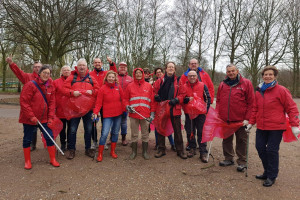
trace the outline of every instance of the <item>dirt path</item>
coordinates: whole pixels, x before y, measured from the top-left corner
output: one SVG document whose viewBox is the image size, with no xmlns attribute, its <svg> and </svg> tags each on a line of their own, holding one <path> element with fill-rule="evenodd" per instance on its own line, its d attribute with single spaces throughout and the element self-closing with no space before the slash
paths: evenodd
<svg viewBox="0 0 300 200">
<path fill-rule="evenodd" d="M 154 132 L 150 133 L 150 148 L 151 160 L 145 161 L 141 156 L 141 143 L 138 149 L 139 153 L 137 158 L 132 161 L 127 159 L 131 151 L 130 146 L 122 147 L 119 142 L 117 146 L 118 159 L 112 159 L 109 155 L 109 151 L 105 151 L 103 161 L 98 163 L 84 155 L 83 129 L 81 123 L 78 131 L 76 157 L 72 160 L 68 160 L 59 154 L 58 159 L 62 167 L 56 168 L 50 166 L 47 152 L 43 147 L 40 139 L 38 142 L 38 149 L 31 154 L 33 168 L 29 170 L 23 170 L 24 165 L 22 149 L 22 125 L 18 123 L 19 106 L 0 104 L 0 180 L 0 199 L 296 199 L 300 199 L 299 180 L 300 155 L 299 150 L 300 142 L 286 143 L 281 142 L 280 157 L 280 169 L 279 176 L 275 184 L 270 188 L 263 187 L 261 181 L 255 179 L 254 175 L 262 173 L 262 166 L 257 154 L 254 143 L 255 137 L 255 130 L 251 130 L 250 143 L 250 151 L 248 177 L 243 173 L 236 172 L 236 165 L 224 168 L 217 165 L 223 158 L 221 144 L 222 140 L 217 138 L 213 141 L 212 153 L 214 157 L 208 164 L 201 163 L 199 159 L 199 152 L 195 158 L 181 160 L 167 145 L 167 155 L 159 159 L 154 158 Z M 296 101 L 300 106 L 300 100 Z"/>
</svg>

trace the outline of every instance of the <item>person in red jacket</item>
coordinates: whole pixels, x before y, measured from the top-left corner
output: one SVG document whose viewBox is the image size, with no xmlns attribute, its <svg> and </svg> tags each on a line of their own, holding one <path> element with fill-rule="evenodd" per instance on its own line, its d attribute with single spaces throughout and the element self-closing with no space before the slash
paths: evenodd
<svg viewBox="0 0 300 200">
<path fill-rule="evenodd" d="M 131 142 L 132 152 L 129 159 L 135 159 L 137 154 L 137 144 L 138 140 L 139 126 L 141 127 L 142 141 L 142 150 L 143 150 L 142 154 L 143 158 L 147 160 L 150 158 L 147 151 L 148 151 L 149 131 L 148 133 L 149 122 L 145 118 L 149 118 L 149 121 L 152 121 L 154 119 L 154 115 L 155 107 L 153 99 L 153 90 L 151 84 L 147 83 L 144 79 L 144 73 L 142 68 L 136 68 L 133 73 L 134 81 L 128 85 L 124 94 L 124 104 L 126 108 L 129 113 L 131 132 Z"/>
<path fill-rule="evenodd" d="M 103 81 L 105 76 L 108 71 L 104 71 L 102 67 L 103 65 L 103 64 L 102 60 L 99 58 L 95 58 L 93 62 L 94 70 L 90 72 L 90 76 L 92 76 L 98 83 L 99 89 L 103 85 Z M 94 123 L 93 121 L 92 132 L 92 138 L 93 142 L 92 145 L 92 149 L 95 149 L 97 145 L 97 129 L 95 125 L 93 124 L 97 122 L 96 120 Z M 110 70 L 117 72 L 116 64 L 114 63 L 110 57 L 107 57 L 107 60 L 110 66 Z M 101 115 L 101 122 L 103 122 L 103 119 L 102 114 Z M 99 112 L 102 113 L 102 110 Z"/>
<path fill-rule="evenodd" d="M 101 108 L 103 108 L 103 124 L 101 134 L 99 141 L 99 148 L 98 146 L 99 151 L 97 159 L 98 162 L 101 162 L 103 157 L 103 152 L 107 137 L 111 130 L 111 150 L 110 155 L 115 159 L 119 156 L 115 153 L 116 143 L 118 139 L 118 134 L 120 129 L 121 123 L 122 114 L 125 109 L 122 103 L 123 95 L 123 91 L 119 84 L 118 85 L 117 74 L 113 71 L 108 71 L 104 79 L 104 84 L 98 92 L 96 104 L 93 110 L 93 119 L 97 118 L 98 113 L 99 113 Z"/>
<path fill-rule="evenodd" d="M 263 83 L 259 84 L 256 90 L 255 97 L 255 101 L 249 123 L 247 127 L 248 132 L 255 123 L 257 127 L 256 134 L 256 148 L 263 165 L 264 171 L 262 175 L 257 175 L 256 178 L 264 181 L 262 186 L 269 187 L 273 185 L 278 175 L 279 167 L 279 148 L 282 138 L 283 132 L 287 129 L 286 114 L 288 115 L 293 134 L 297 137 L 300 132 L 299 127 L 299 112 L 296 104 L 293 100 L 291 95 L 288 89 L 278 84 L 276 78 L 278 74 L 278 69 L 274 66 L 268 66 L 263 69 L 262 74 Z"/>
<path fill-rule="evenodd" d="M 206 113 L 207 113 L 210 106 L 210 95 L 208 89 L 205 84 L 197 79 L 197 75 L 196 71 L 191 70 L 188 74 L 188 82 L 181 86 L 179 90 L 179 94 L 183 99 L 183 108 L 185 115 L 185 127 L 187 134 L 188 141 L 190 148 L 190 150 L 187 156 L 190 158 L 196 155 L 196 146 L 197 148 L 196 142 L 195 135 L 192 134 L 192 130 L 197 130 L 197 139 L 199 147 L 200 157 L 199 157 L 202 162 L 207 163 L 207 156 L 208 152 L 206 148 L 207 144 L 205 143 L 201 143 L 203 126 L 205 122 L 206 117 Z M 196 101 L 195 97 L 201 106 L 202 105 L 201 109 L 197 110 L 198 109 L 190 106 L 192 102 Z M 191 119 L 190 114 L 196 115 L 196 117 Z M 201 107 L 198 104 L 197 107 Z"/>
<path fill-rule="evenodd" d="M 55 167 L 60 167 L 59 163 L 55 160 L 55 152 L 56 150 L 54 144 L 48 136 L 44 131 L 38 124 L 39 121 L 50 135 L 53 139 L 53 134 L 51 130 L 47 125 L 52 123 L 55 115 L 55 89 L 50 78 L 51 72 L 49 66 L 45 65 L 40 68 L 38 73 L 39 75 L 37 78 L 25 84 L 21 93 L 20 98 L 20 104 L 21 108 L 20 113 L 19 122 L 23 124 L 24 135 L 23 140 L 23 147 L 25 162 L 25 169 L 30 169 L 32 168 L 30 152 L 30 146 L 33 134 L 35 127 L 39 127 L 43 134 L 47 144 L 47 148 L 49 153 L 50 159 L 50 163 Z"/>
<path fill-rule="evenodd" d="M 170 113 L 171 117 L 171 120 L 174 132 L 175 145 L 177 152 L 177 156 L 183 159 L 187 159 L 187 156 L 183 148 L 183 141 L 181 129 L 181 107 L 180 103 L 184 100 L 180 97 L 178 95 L 179 86 L 177 78 L 175 74 L 175 70 L 176 70 L 174 62 L 167 62 L 165 68 L 165 75 L 155 82 L 154 85 L 155 101 L 158 102 L 169 100 L 169 104 L 171 107 Z M 158 134 L 158 151 L 155 155 L 156 159 L 166 155 L 165 150 L 166 149 L 165 144 L 165 136 Z"/>
<path fill-rule="evenodd" d="M 219 86 L 217 94 L 216 106 L 216 110 L 219 114 L 219 116 L 223 121 L 228 123 L 233 122 L 243 122 L 243 126 L 238 129 L 235 134 L 236 138 L 236 153 L 238 157 L 237 162 L 237 171 L 242 172 L 246 167 L 246 161 L 247 139 L 247 132 L 245 131 L 245 127 L 248 123 L 251 114 L 254 98 L 254 90 L 251 81 L 241 76 L 237 67 L 233 64 L 229 64 L 226 68 L 226 73 L 227 77 Z M 233 157 L 234 157 L 233 140 L 234 135 L 233 135 L 223 140 L 222 144 L 223 148 L 223 152 L 225 159 L 218 164 L 221 166 L 228 166 L 234 164 Z"/>
<path fill-rule="evenodd" d="M 56 109 L 56 116 L 61 120 L 63 124 L 63 128 L 60 133 L 61 150 L 64 151 L 66 150 L 66 127 L 68 133 L 70 128 L 69 125 L 69 120 L 66 119 L 64 111 L 65 101 L 67 97 L 65 97 L 63 93 L 63 89 L 64 81 L 69 77 L 71 73 L 71 68 L 68 66 L 66 65 L 62 67 L 60 73 L 61 77 L 57 79 L 53 82 L 55 89 Z"/>
<path fill-rule="evenodd" d="M 121 62 L 119 63 L 118 74 L 118 78 L 119 84 L 121 87 L 123 91 L 125 91 L 129 83 L 133 82 L 133 78 L 132 77 L 128 75 L 127 69 L 127 65 L 125 62 Z M 128 113 L 126 111 L 122 113 L 121 127 L 122 145 L 125 146 L 129 145 L 128 144 L 127 140 L 126 142 L 127 128 L 127 117 Z"/>
<path fill-rule="evenodd" d="M 84 59 L 79 59 L 76 66 L 74 71 L 72 71 L 70 76 L 65 80 L 63 90 L 64 95 L 75 99 L 83 95 L 89 98 L 89 102 L 90 101 L 94 102 L 97 97 L 97 93 L 99 89 L 98 83 L 89 73 L 86 60 Z M 80 117 L 70 119 L 70 130 L 67 137 L 67 148 L 68 150 L 66 154 L 67 159 L 72 159 L 75 157 L 76 143 L 76 136 L 79 123 L 81 118 L 83 119 L 84 129 L 85 151 L 85 155 L 93 158 L 95 154 L 94 149 L 91 149 L 91 137 L 93 124 L 92 119 L 92 110 L 95 104 L 93 103 L 89 109 L 91 109 L 87 113 Z M 77 102 L 80 104 L 85 104 L 88 102 Z"/>
<path fill-rule="evenodd" d="M 38 73 L 40 68 L 42 67 L 42 63 L 35 61 L 32 67 L 32 73 L 27 73 L 23 71 L 13 62 L 11 57 L 8 57 L 7 56 L 6 61 L 13 72 L 22 84 L 25 84 L 30 81 L 33 80 L 38 77 Z M 36 149 L 37 135 L 37 127 L 34 131 L 32 139 L 31 147 L 31 151 L 33 151 Z"/>
</svg>

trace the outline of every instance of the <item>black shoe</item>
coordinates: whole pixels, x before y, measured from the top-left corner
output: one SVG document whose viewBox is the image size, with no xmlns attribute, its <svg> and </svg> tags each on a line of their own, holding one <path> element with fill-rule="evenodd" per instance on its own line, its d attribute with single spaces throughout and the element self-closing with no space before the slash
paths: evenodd
<svg viewBox="0 0 300 200">
<path fill-rule="evenodd" d="M 158 151 L 155 155 L 156 158 L 159 158 L 166 155 L 165 151 L 161 150 L 158 150 Z"/>
<path fill-rule="evenodd" d="M 85 155 L 89 157 L 94 158 L 95 156 L 95 150 L 93 149 L 88 149 L 85 151 Z"/>
<path fill-rule="evenodd" d="M 248 167 L 244 164 L 240 164 L 237 166 L 237 170 L 238 172 L 242 172 Z"/>
<path fill-rule="evenodd" d="M 255 177 L 256 179 L 265 180 L 267 179 L 267 176 L 263 174 L 261 175 L 256 175 Z"/>
<path fill-rule="evenodd" d="M 230 160 L 224 160 L 218 163 L 220 164 L 218 165 L 223 166 L 227 166 L 234 165 L 234 161 Z"/>
<path fill-rule="evenodd" d="M 178 156 L 183 159 L 187 159 L 187 154 L 182 151 L 181 152 L 177 152 L 177 156 Z"/>
<path fill-rule="evenodd" d="M 263 186 L 268 187 L 272 186 L 275 182 L 275 179 L 272 179 L 268 178 L 264 181 Z"/>
</svg>

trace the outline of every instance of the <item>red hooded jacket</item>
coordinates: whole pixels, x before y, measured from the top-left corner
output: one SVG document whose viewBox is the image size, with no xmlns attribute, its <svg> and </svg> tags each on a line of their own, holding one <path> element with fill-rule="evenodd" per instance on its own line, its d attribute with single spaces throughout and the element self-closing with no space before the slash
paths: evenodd
<svg viewBox="0 0 300 200">
<path fill-rule="evenodd" d="M 24 85 L 20 97 L 20 104 L 21 108 L 20 112 L 19 121 L 21 123 L 32 125 L 37 125 L 33 123 L 32 124 L 31 119 L 35 117 L 42 123 L 47 123 L 49 119 L 54 119 L 55 113 L 55 89 L 53 85 L 53 81 L 50 79 L 45 83 L 44 84 L 38 76 L 35 80 L 45 95 L 48 103 L 48 106 L 44 99 L 41 93 L 38 89 L 33 82 L 30 81 Z"/>
<path fill-rule="evenodd" d="M 226 83 L 229 79 L 225 79 L 219 86 L 217 94 L 216 107 L 217 112 L 218 112 L 221 119 L 226 122 L 239 122 L 245 120 L 249 120 L 251 115 L 254 99 L 254 90 L 251 81 L 245 78 L 238 74 L 239 80 L 237 84 L 231 86 Z"/>
<path fill-rule="evenodd" d="M 64 105 L 65 107 L 66 99 L 69 97 L 64 96 L 63 90 L 63 86 L 65 81 L 67 77 L 61 76 L 61 77 L 53 81 L 53 84 L 55 88 L 55 92 L 56 108 L 56 116 L 61 119 L 62 119 L 66 118 L 64 113 L 63 110 Z"/>
<path fill-rule="evenodd" d="M 90 72 L 90 76 L 92 76 L 98 83 L 100 89 L 103 84 L 104 79 L 107 73 L 107 71 L 105 71 L 102 69 L 98 72 L 95 68 L 94 70 Z M 115 65 L 114 61 L 110 66 L 110 70 L 111 70 L 117 73 L 116 63 Z"/>
<path fill-rule="evenodd" d="M 287 126 L 286 121 L 286 112 L 289 117 L 290 125 L 295 127 L 299 126 L 299 112 L 296 103 L 294 102 L 290 93 L 286 88 L 277 83 L 272 87 L 268 87 L 263 94 L 260 91 L 261 83 L 257 88 L 255 95 L 255 99 L 250 120 L 249 119 L 249 124 L 257 124 L 257 128 L 261 130 L 286 130 Z"/>
<path fill-rule="evenodd" d="M 30 81 L 33 80 L 35 80 L 35 78 L 39 77 L 37 73 L 33 72 L 34 73 L 26 73 L 19 68 L 15 63 L 11 63 L 9 66 L 13 72 L 19 80 L 21 82 L 24 84 L 25 84 Z"/>
<path fill-rule="evenodd" d="M 142 68 L 136 68 L 133 73 L 134 81 L 128 85 L 124 94 L 124 102 L 125 106 L 129 105 L 146 118 L 149 118 L 151 112 L 155 112 L 155 107 L 153 91 L 151 84 L 145 81 L 144 78 L 144 73 Z M 142 71 L 142 79 L 138 81 L 135 77 L 135 71 L 138 70 Z M 129 113 L 129 117 L 130 117 L 138 119 L 144 119 L 135 113 Z"/>
<path fill-rule="evenodd" d="M 181 96 L 179 96 L 179 84 L 177 80 L 177 78 L 174 74 L 174 83 L 173 81 L 174 87 L 174 97 L 172 98 L 178 98 L 179 102 L 179 103 L 174 106 L 173 109 L 173 115 L 176 116 L 181 115 L 181 105 L 179 104 L 183 103 L 183 97 Z M 155 82 L 153 86 L 154 88 L 154 95 L 158 95 L 159 90 L 164 81 L 164 76 L 165 76 L 164 74 L 161 78 L 156 81 Z"/>
</svg>

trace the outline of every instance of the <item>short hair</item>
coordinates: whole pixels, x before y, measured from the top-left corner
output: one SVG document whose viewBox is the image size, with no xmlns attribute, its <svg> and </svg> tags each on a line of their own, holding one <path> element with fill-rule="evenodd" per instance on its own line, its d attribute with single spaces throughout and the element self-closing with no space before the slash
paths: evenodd
<svg viewBox="0 0 300 200">
<path fill-rule="evenodd" d="M 48 64 L 44 64 L 39 70 L 38 74 L 41 74 L 41 72 L 47 69 L 51 70 L 50 71 L 50 75 L 52 71 L 52 66 Z"/>
<path fill-rule="evenodd" d="M 32 68 L 33 68 L 35 64 L 39 64 L 44 65 L 39 61 L 34 61 L 33 66 L 32 64 Z"/>
<path fill-rule="evenodd" d="M 104 79 L 103 82 L 104 85 L 106 80 L 107 82 L 107 79 L 108 75 L 113 74 L 115 75 L 115 82 L 118 83 L 119 83 L 117 76 L 117 73 L 111 70 L 109 70 L 106 74 Z"/>
<path fill-rule="evenodd" d="M 272 70 L 273 70 L 275 78 L 277 76 L 279 71 L 278 70 L 275 66 L 270 65 L 265 67 L 264 68 L 262 72 L 261 71 L 262 77 L 264 75 L 265 71 Z"/>
<path fill-rule="evenodd" d="M 84 63 L 87 67 L 87 63 L 86 59 L 82 58 L 80 58 L 77 62 L 77 67 L 79 63 Z"/>
<path fill-rule="evenodd" d="M 162 74 L 163 72 L 163 68 L 159 67 L 158 67 L 154 69 L 154 73 L 156 76 L 157 71 L 160 70 L 161 70 Z"/>
<path fill-rule="evenodd" d="M 71 70 L 70 66 L 66 65 L 65 65 L 61 68 L 60 73 L 60 77 L 62 74 L 63 69 L 68 68 L 70 69 L 71 72 Z"/>
<path fill-rule="evenodd" d="M 235 67 L 237 70 L 237 66 L 232 63 L 231 63 L 227 65 L 226 68 L 227 69 L 229 67 Z"/>
<path fill-rule="evenodd" d="M 175 62 L 171 61 L 168 61 L 165 65 L 165 69 L 167 69 L 168 64 L 172 63 L 173 64 L 174 64 L 176 70 L 176 66 Z"/>
<path fill-rule="evenodd" d="M 150 69 L 149 68 L 145 68 L 143 69 L 144 73 L 145 74 L 150 74 Z"/>
<path fill-rule="evenodd" d="M 189 65 L 192 60 L 196 60 L 199 65 L 199 61 L 197 59 L 193 58 L 189 60 Z"/>
</svg>

